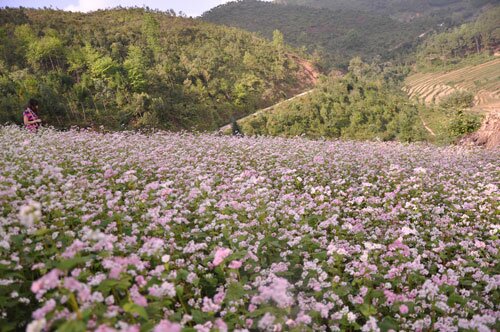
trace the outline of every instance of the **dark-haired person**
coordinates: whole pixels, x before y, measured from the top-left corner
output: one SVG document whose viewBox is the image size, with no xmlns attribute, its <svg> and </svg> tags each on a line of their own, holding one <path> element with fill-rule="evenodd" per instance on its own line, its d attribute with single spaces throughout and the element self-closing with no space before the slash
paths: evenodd
<svg viewBox="0 0 500 332">
<path fill-rule="evenodd" d="M 38 105 L 39 105 L 38 101 L 34 99 L 30 99 L 27 106 L 23 113 L 23 119 L 26 130 L 27 129 L 32 132 L 37 132 L 39 127 L 40 127 L 42 121 L 39 117 L 38 112 Z"/>
</svg>

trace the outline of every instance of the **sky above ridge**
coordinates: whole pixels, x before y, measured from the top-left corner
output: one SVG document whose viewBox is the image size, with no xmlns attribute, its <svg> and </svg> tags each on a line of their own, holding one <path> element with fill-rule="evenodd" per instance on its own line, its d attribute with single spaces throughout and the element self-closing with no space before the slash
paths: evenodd
<svg viewBox="0 0 500 332">
<path fill-rule="evenodd" d="M 111 8 L 118 6 L 127 7 L 136 6 L 140 7 L 147 6 L 153 9 L 166 10 L 173 9 L 178 13 L 181 11 L 188 16 L 199 16 L 204 12 L 214 7 L 224 3 L 229 2 L 229 0 L 0 0 L 0 7 L 17 7 L 21 6 L 31 8 L 36 8 L 51 7 L 55 9 L 61 9 L 65 10 L 86 12 L 101 9 Z"/>
</svg>

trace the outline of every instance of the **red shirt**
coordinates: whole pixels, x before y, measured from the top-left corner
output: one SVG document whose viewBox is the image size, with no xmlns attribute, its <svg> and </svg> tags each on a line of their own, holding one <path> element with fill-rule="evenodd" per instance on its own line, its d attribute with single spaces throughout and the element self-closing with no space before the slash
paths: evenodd
<svg viewBox="0 0 500 332">
<path fill-rule="evenodd" d="M 38 115 L 31 109 L 28 107 L 23 113 L 23 118 L 26 116 L 29 122 L 40 119 L 39 118 Z M 34 123 L 30 124 L 26 124 L 25 127 L 27 129 L 33 132 L 36 132 L 40 126 L 40 123 Z"/>
</svg>

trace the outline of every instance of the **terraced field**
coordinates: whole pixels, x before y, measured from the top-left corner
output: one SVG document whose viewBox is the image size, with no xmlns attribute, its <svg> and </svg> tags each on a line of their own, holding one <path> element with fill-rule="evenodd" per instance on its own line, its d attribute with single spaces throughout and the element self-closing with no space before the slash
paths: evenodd
<svg viewBox="0 0 500 332">
<path fill-rule="evenodd" d="M 479 65 L 470 66 L 444 73 L 420 73 L 410 76 L 407 80 L 404 90 L 412 97 L 414 97 L 427 104 L 438 103 L 447 96 L 456 91 L 469 91 L 475 94 L 475 105 L 473 109 L 477 111 L 489 112 L 500 110 L 500 58 L 497 58 Z"/>
</svg>

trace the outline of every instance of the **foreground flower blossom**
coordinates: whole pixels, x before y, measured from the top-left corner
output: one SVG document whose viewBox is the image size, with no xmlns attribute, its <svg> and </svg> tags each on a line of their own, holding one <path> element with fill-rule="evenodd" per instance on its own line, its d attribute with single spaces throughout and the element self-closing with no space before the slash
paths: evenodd
<svg viewBox="0 0 500 332">
<path fill-rule="evenodd" d="M 162 320 L 159 324 L 155 326 L 153 332 L 179 332 L 181 331 L 181 327 L 179 324 L 170 322 L 171 321 L 166 320 Z"/>
<path fill-rule="evenodd" d="M 19 215 L 19 219 L 21 224 L 26 227 L 32 227 L 36 222 L 40 221 L 42 215 L 41 210 L 41 204 L 37 202 L 33 201 L 26 205 L 24 205 L 20 208 Z"/>
<path fill-rule="evenodd" d="M 44 317 L 43 319 L 37 320 L 32 321 L 27 327 L 26 330 L 26 332 L 40 332 L 44 330 L 47 324 L 47 323 Z"/>
<path fill-rule="evenodd" d="M 242 266 L 242 262 L 238 260 L 233 260 L 235 261 L 231 261 L 231 262 L 228 266 L 229 268 L 234 269 L 238 269 Z"/>
<path fill-rule="evenodd" d="M 213 265 L 216 266 L 220 265 L 224 260 L 224 259 L 228 257 L 232 252 L 230 249 L 224 248 L 220 248 L 215 252 L 215 256 L 213 261 Z"/>
</svg>

